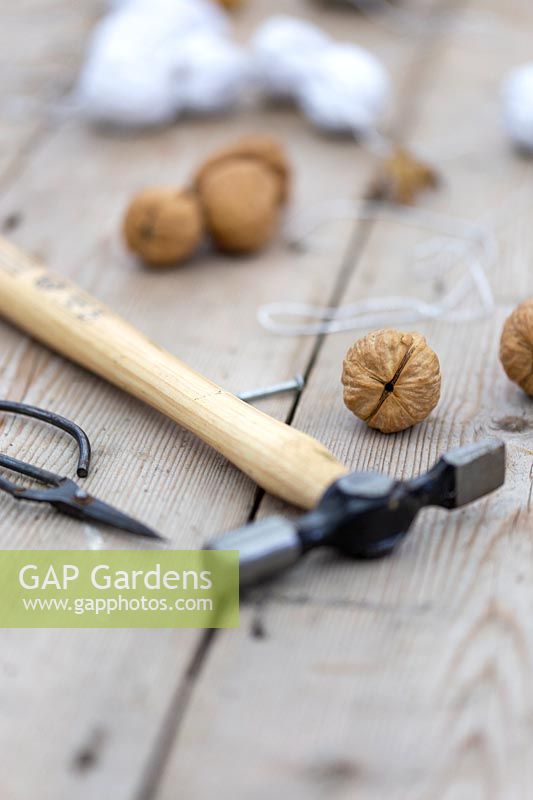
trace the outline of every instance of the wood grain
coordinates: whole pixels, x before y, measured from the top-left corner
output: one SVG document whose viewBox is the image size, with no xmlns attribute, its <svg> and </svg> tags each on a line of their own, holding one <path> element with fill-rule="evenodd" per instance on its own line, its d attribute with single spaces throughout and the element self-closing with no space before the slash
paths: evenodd
<svg viewBox="0 0 533 800">
<path fill-rule="evenodd" d="M 316 302 L 332 294 L 342 265 L 354 248 L 350 222 L 327 227 L 328 248 L 295 255 L 282 238 L 258 259 L 231 260 L 205 254 L 184 268 L 160 276 L 144 270 L 126 255 L 118 234 L 123 209 L 134 191 L 146 185 L 186 180 L 203 156 L 241 133 L 270 130 L 285 141 L 296 174 L 291 208 L 296 218 L 310 207 L 362 194 L 375 164 L 354 142 L 322 139 L 291 110 L 254 110 L 209 122 L 182 121 L 170 129 L 127 137 L 105 135 L 72 118 L 53 117 L 24 144 L 20 127 L 5 134 L 12 146 L 0 193 L 0 219 L 9 220 L 10 239 L 114 308 L 154 340 L 229 390 L 238 391 L 282 380 L 307 369 L 315 343 L 273 339 L 256 325 L 255 308 L 284 294 Z M 10 800 L 68 797 L 122 800 L 136 797 L 161 755 L 193 685 L 199 661 L 196 647 L 204 636 L 187 631 L 0 631 L 0 687 L 2 772 L 0 790 Z M 209 534 L 244 523 L 254 508 L 256 486 L 218 455 L 156 412 L 1 324 L 0 329 L 0 379 L 2 395 L 52 408 L 86 427 L 95 448 L 87 489 L 159 529 L 178 547 L 200 546 Z M 128 537 L 68 521 L 46 510 L 16 507 L 6 498 L 1 500 L 0 539 L 2 547 L 132 547 Z M 401 97 L 413 58 L 412 45 L 345 11 L 327 11 L 304 0 L 283 0 L 278 9 L 299 13 L 373 49 L 389 65 Z M 73 454 L 63 438 L 34 425 L 7 417 L 0 432 L 0 447 L 20 457 L 71 475 Z M 78 29 L 60 25 L 66 1 L 51 4 L 58 45 L 73 54 L 60 68 L 62 86 L 71 86 L 90 20 L 101 5 L 83 4 L 88 14 Z M 238 36 L 243 39 L 272 8 L 266 0 L 253 0 L 237 19 Z M 31 22 L 30 7 L 25 4 L 16 15 L 12 6 L 9 36 L 22 41 Z M 280 420 L 289 416 L 293 400 L 284 397 L 261 405 Z M 46 89 L 36 84 L 31 97 L 48 104 Z M 45 70 L 53 55 L 43 54 L 38 68 Z"/>
<path fill-rule="evenodd" d="M 317 440 L 264 413 L 223 389 L 151 341 L 135 328 L 76 285 L 59 277 L 0 237 L 0 312 L 2 317 L 50 348 L 154 408 L 184 427 L 223 455 L 269 493 L 302 508 L 312 509 L 326 490 L 346 469 Z"/>
<path fill-rule="evenodd" d="M 70 92 L 74 74 L 79 62 L 79 43 L 86 34 L 89 26 L 96 20 L 103 5 L 102 1 L 66 4 L 59 0 L 21 0 L 15 4 L 2 0 L 0 4 L 0 180 L 14 179 L 31 151 L 59 115 L 65 112 L 64 96 Z M 17 227 L 23 215 L 21 207 L 0 221 L 0 229 L 7 231 Z M 25 25 L 22 20 L 31 22 Z M 21 25 L 24 29 L 21 37 Z"/>
<path fill-rule="evenodd" d="M 440 323 L 417 325 L 441 357 L 444 395 L 437 410 L 424 425 L 388 438 L 365 428 L 343 408 L 339 379 L 341 359 L 358 332 L 329 336 L 321 347 L 293 423 L 319 436 L 341 460 L 357 469 L 379 469 L 402 478 L 427 469 L 444 448 L 492 434 L 504 437 L 508 447 L 508 480 L 504 491 L 457 513 L 424 511 L 402 549 L 388 560 L 352 564 L 326 553 L 315 556 L 251 601 L 240 634 L 219 634 L 199 677 L 156 798 L 170 799 L 177 784 L 190 797 L 272 797 L 389 800 L 521 800 L 531 795 L 532 656 L 531 485 L 533 445 L 530 401 L 506 380 L 497 358 L 499 331 L 510 304 L 533 292 L 529 266 L 532 246 L 527 200 L 531 168 L 510 151 L 499 126 L 499 83 L 506 70 L 531 56 L 523 30 L 533 22 L 526 4 L 483 3 L 485 26 L 476 37 L 461 26 L 473 17 L 457 10 L 454 29 L 436 43 L 408 123 L 408 141 L 441 165 L 445 180 L 439 193 L 422 201 L 425 208 L 486 223 L 496 230 L 501 251 L 490 275 L 498 306 L 493 318 L 462 329 Z M 398 293 L 438 299 L 454 275 L 427 282 L 413 268 L 413 247 L 429 234 L 375 223 L 344 291 L 341 302 Z M 262 515 L 285 509 L 268 499 L 259 511 Z M 208 754 L 198 769 L 197 752 Z"/>
</svg>

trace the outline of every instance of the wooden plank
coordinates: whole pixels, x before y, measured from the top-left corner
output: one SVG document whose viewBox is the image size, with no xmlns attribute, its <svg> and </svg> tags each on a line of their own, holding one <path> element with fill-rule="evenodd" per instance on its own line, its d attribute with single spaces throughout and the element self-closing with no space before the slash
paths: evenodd
<svg viewBox="0 0 533 800">
<path fill-rule="evenodd" d="M 140 270 L 124 253 L 117 234 L 121 215 L 130 193 L 146 184 L 185 180 L 201 157 L 242 132 L 268 129 L 286 141 L 297 174 L 293 210 L 361 192 L 371 173 L 372 163 L 357 145 L 321 139 L 292 111 L 251 111 L 224 120 L 180 123 L 175 128 L 127 138 L 105 137 L 75 120 L 54 121 L 49 131 L 21 155 L 14 171 L 6 176 L 0 201 L 0 219 L 18 218 L 10 233 L 13 240 L 92 291 L 165 346 L 230 389 L 246 389 L 289 377 L 305 368 L 314 343 L 273 340 L 255 324 L 255 306 L 278 296 L 280 288 L 315 302 L 330 293 L 353 230 L 349 223 L 330 229 L 336 240 L 326 271 L 320 252 L 297 259 L 280 241 L 260 258 L 236 261 L 206 256 L 182 269 L 159 275 Z M 133 797 L 154 752 L 165 738 L 165 722 L 180 706 L 185 678 L 199 638 L 196 632 L 140 631 L 60 631 L 44 632 L 0 631 L 0 659 L 6 678 L 0 689 L 4 723 L 0 731 L 4 767 L 0 781 L 3 796 L 19 800 L 38 794 L 42 800 L 66 796 L 121 799 Z M 86 488 L 162 530 L 177 547 L 200 546 L 206 535 L 244 522 L 253 507 L 256 487 L 220 458 L 150 410 L 35 345 L 9 326 L 1 325 L 1 395 L 40 404 L 75 419 L 88 430 L 94 445 L 94 466 Z M 0 540 L 3 547 L 132 547 L 128 538 L 64 520 L 45 511 L 16 509 L 6 499 L 0 524 Z M 401 91 L 412 57 L 408 43 L 398 42 L 370 24 L 340 12 L 326 13 L 305 3 L 286 0 L 279 7 L 299 11 L 338 33 L 347 31 L 385 59 Z M 58 437 L 12 419 L 1 427 L 1 448 L 60 472 L 72 470 L 72 453 Z M 251 3 L 237 22 L 242 39 L 271 10 L 267 1 Z M 272 401 L 264 407 L 282 418 L 289 413 L 291 399 Z M 22 14 L 14 21 L 13 34 L 25 27 L 28 19 Z M 65 85 L 73 80 L 70 72 L 63 77 Z"/>
<path fill-rule="evenodd" d="M 25 157 L 46 129 L 54 123 L 54 118 L 63 113 L 62 104 L 65 93 L 69 91 L 82 54 L 82 43 L 103 5 L 100 0 L 67 5 L 61 0 L 21 0 L 15 4 L 0 0 L 0 179 L 14 178 Z M 7 232 L 15 224 L 17 217 L 8 217 L 0 222 Z M 25 21 L 22 30 L 21 20 Z"/>
<path fill-rule="evenodd" d="M 505 70 L 531 56 L 521 30 L 532 22 L 530 8 L 486 3 L 498 21 L 497 47 L 488 27 L 476 38 L 458 29 L 434 62 L 411 124 L 411 140 L 429 154 L 439 155 L 447 182 L 441 192 L 423 202 L 429 209 L 472 219 L 488 216 L 498 231 L 500 255 L 490 277 L 499 308 L 493 318 L 462 329 L 439 323 L 417 325 L 440 355 L 444 378 L 440 407 L 424 425 L 388 438 L 365 428 L 343 408 L 339 378 L 342 357 L 358 332 L 330 336 L 323 345 L 293 423 L 317 436 L 356 469 L 379 469 L 404 478 L 427 468 L 442 450 L 492 433 L 507 440 L 509 477 L 504 492 L 450 516 L 441 511 L 425 511 L 401 550 L 388 560 L 353 565 L 328 554 L 317 554 L 249 603 L 240 633 L 218 635 L 191 694 L 191 701 L 157 796 L 159 800 L 173 797 L 177 785 L 187 797 L 244 797 L 339 798 L 526 798 L 533 791 L 528 742 L 532 699 L 529 676 L 533 647 L 530 619 L 532 596 L 530 509 L 532 451 L 529 401 L 505 379 L 497 358 L 498 337 L 507 308 L 533 291 L 528 265 L 533 247 L 523 188 L 532 171 L 510 151 L 499 128 L 498 88 Z M 442 284 L 425 286 L 410 269 L 412 246 L 428 236 L 379 223 L 372 234 L 342 300 L 399 293 L 438 297 Z M 260 514 L 286 509 L 267 500 Z"/>
<path fill-rule="evenodd" d="M 175 164 L 175 182 L 185 181 L 201 158 L 221 144 L 247 131 L 272 129 L 286 143 L 296 173 L 293 208 L 296 215 L 311 199 L 328 204 L 342 192 L 347 196 L 366 184 L 372 165 L 366 153 L 352 143 L 321 139 L 291 111 L 248 113 L 225 120 L 183 123 L 175 128 L 129 138 L 104 137 L 73 120 L 52 131 L 34 151 L 15 183 L 5 188 L 0 203 L 0 215 L 10 216 L 24 202 L 24 219 L 10 237 L 58 271 L 67 274 L 141 328 L 147 335 L 234 392 L 292 377 L 305 369 L 313 343 L 274 340 L 255 323 L 256 306 L 277 297 L 281 286 L 314 302 L 329 294 L 352 227 L 344 223 L 328 231 L 336 244 L 329 257 L 333 266 L 325 270 L 323 253 L 314 253 L 297 260 L 281 239 L 260 258 L 232 260 L 219 257 L 202 257 L 181 269 L 156 275 L 139 267 L 125 254 L 119 237 L 120 219 L 130 193 L 147 184 L 170 181 L 169 164 Z M 17 331 L 3 327 L 6 353 L 17 351 L 18 357 L 8 359 L 5 393 L 14 398 L 25 396 L 76 418 L 109 453 L 123 452 L 125 440 L 134 463 L 103 468 L 96 462 L 88 487 L 96 492 L 106 491 L 113 502 L 124 491 L 123 476 L 147 481 L 147 492 L 131 495 L 131 511 L 146 517 L 167 536 L 178 530 L 179 545 L 200 544 L 205 534 L 245 517 L 256 488 L 217 456 L 159 416 L 39 348 L 29 347 Z M 16 447 L 25 456 L 35 458 L 40 446 L 29 426 L 16 424 Z M 389 63 L 401 84 L 408 58 L 391 45 Z M 241 23 L 246 31 L 252 29 L 265 11 L 254 3 Z M 263 405 L 270 412 L 285 417 L 292 403 L 286 398 Z M 372 46 L 380 34 L 371 26 L 361 28 L 361 40 Z M 60 447 L 52 455 L 54 469 L 65 468 L 69 457 Z M 195 498 L 208 496 L 212 501 L 199 508 Z M 58 521 L 59 530 L 72 531 L 70 522 Z M 324 18 L 336 20 L 339 30 L 345 14 Z M 306 165 L 319 162 L 321 168 L 311 171 Z M 230 504 L 234 504 L 230 518 L 225 517 Z"/>
</svg>

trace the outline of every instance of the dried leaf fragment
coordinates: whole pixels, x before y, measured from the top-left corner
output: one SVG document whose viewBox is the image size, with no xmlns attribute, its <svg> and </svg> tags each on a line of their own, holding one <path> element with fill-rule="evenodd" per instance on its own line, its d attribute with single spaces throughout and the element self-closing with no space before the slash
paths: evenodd
<svg viewBox="0 0 533 800">
<path fill-rule="evenodd" d="M 398 432 L 423 421 L 437 405 L 440 397 L 441 377 L 439 360 L 422 335 L 417 333 L 406 333 L 392 329 L 386 329 L 373 332 L 358 341 L 349 349 L 343 364 L 342 382 L 344 387 L 344 402 L 351 411 L 371 427 L 386 433 Z"/>
<path fill-rule="evenodd" d="M 232 11 L 238 8 L 244 4 L 244 0 L 217 0 L 219 4 L 228 10 Z"/>
<path fill-rule="evenodd" d="M 421 191 L 428 188 L 434 188 L 438 185 L 439 177 L 435 169 L 430 165 L 421 161 L 406 150 L 399 147 L 394 150 L 392 154 L 383 161 L 380 172 L 370 190 L 369 197 L 372 200 L 386 201 L 406 205 L 412 204 Z"/>
</svg>

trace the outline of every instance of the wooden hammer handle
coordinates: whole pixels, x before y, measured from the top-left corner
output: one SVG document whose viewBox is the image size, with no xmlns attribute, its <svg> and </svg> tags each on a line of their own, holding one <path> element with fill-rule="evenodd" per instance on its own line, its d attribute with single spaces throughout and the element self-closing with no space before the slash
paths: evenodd
<svg viewBox="0 0 533 800">
<path fill-rule="evenodd" d="M 113 312 L 68 281 L 54 275 L 0 237 L 0 315 L 59 353 L 144 401 L 197 435 L 226 457 L 268 492 L 303 508 L 312 508 L 329 485 L 346 471 L 327 449 L 314 439 L 248 405 L 199 374 L 152 342 Z"/>
</svg>

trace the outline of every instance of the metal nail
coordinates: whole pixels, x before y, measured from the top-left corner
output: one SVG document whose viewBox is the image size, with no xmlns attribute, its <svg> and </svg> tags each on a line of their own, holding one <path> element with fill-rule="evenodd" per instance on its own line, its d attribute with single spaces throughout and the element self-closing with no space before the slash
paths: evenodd
<svg viewBox="0 0 533 800">
<path fill-rule="evenodd" d="M 291 392 L 299 392 L 305 387 L 305 378 L 301 375 L 297 375 L 296 378 L 267 387 L 240 393 L 237 395 L 242 401 L 246 402 Z"/>
</svg>

